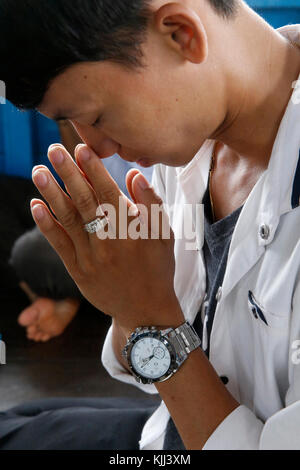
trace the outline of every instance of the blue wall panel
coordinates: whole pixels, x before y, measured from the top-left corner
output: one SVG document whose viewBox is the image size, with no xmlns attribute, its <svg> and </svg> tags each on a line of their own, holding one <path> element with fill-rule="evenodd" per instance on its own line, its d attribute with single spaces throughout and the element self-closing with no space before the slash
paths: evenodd
<svg viewBox="0 0 300 470">
<path fill-rule="evenodd" d="M 0 164 L 1 172 L 10 175 L 14 175 L 28 177 L 30 176 L 30 168 L 32 161 L 32 151 L 31 124 L 30 113 L 22 113 L 15 108 L 9 103 L 0 106 Z"/>
<path fill-rule="evenodd" d="M 249 0 L 247 3 L 259 14 L 275 28 L 289 24 L 300 24 L 300 0 Z"/>
<path fill-rule="evenodd" d="M 33 111 L 27 112 L 20 111 L 8 102 L 5 104 L 0 105 L 0 173 L 27 178 L 31 178 L 32 169 L 35 164 L 45 164 L 50 168 L 51 166 L 48 161 L 47 154 L 48 147 L 51 143 L 60 142 L 60 136 L 56 123 L 48 119 Z"/>
</svg>

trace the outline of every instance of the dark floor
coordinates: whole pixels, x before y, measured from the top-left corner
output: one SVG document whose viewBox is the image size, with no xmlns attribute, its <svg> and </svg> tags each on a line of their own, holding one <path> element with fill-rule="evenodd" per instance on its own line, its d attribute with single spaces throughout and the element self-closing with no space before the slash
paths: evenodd
<svg viewBox="0 0 300 470">
<path fill-rule="evenodd" d="M 7 356 L 7 364 L 0 367 L 0 411 L 29 400 L 48 397 L 84 397 L 125 396 L 146 398 L 148 395 L 140 391 L 136 387 L 124 384 L 111 378 L 101 364 L 100 357 L 105 335 L 110 323 L 109 318 L 100 313 L 88 304 L 84 304 L 76 317 L 63 335 L 46 343 L 37 343 L 27 340 L 23 329 L 16 322 L 19 312 L 29 303 L 21 291 L 16 292 L 13 298 L 1 300 L 0 329 L 6 344 Z"/>
<path fill-rule="evenodd" d="M 31 182 L 0 177 L 0 331 L 6 344 L 6 356 L 7 364 L 0 367 L 0 411 L 30 400 L 48 397 L 87 397 L 120 396 L 139 397 L 153 399 L 152 395 L 145 394 L 133 386 L 124 384 L 111 378 L 101 364 L 100 357 L 104 339 L 110 324 L 110 319 L 95 309 L 87 302 L 83 302 L 80 311 L 63 335 L 46 343 L 37 343 L 27 340 L 24 329 L 18 325 L 17 318 L 20 313 L 29 303 L 26 296 L 18 287 L 18 281 L 7 264 L 7 258 L 14 240 L 26 230 L 30 229 L 33 224 L 28 208 L 30 199 L 36 195 Z"/>
</svg>

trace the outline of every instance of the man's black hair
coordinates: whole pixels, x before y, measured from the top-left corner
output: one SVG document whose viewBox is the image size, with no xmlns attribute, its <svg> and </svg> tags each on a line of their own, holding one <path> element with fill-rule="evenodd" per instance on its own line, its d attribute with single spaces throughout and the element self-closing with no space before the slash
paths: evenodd
<svg viewBox="0 0 300 470">
<path fill-rule="evenodd" d="M 143 66 L 141 46 L 146 41 L 147 27 L 152 12 L 151 7 L 152 0 L 0 0 L 0 79 L 6 83 L 6 96 L 14 105 L 23 110 L 34 109 L 40 105 L 52 80 L 72 65 L 81 62 L 91 62 L 108 60 L 122 64 L 130 68 L 137 68 Z M 228 19 L 234 15 L 237 0 L 208 0 L 217 13 Z"/>
</svg>

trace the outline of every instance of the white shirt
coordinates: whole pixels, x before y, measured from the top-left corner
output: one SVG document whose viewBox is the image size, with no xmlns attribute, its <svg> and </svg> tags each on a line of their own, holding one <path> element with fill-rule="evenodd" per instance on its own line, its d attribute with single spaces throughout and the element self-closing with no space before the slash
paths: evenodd
<svg viewBox="0 0 300 470">
<path fill-rule="evenodd" d="M 246 200 L 233 234 L 223 284 L 218 294 L 218 301 L 211 335 L 210 352 L 210 361 L 219 375 L 229 378 L 227 388 L 240 405 L 226 417 L 205 443 L 204 449 L 300 449 L 300 349 L 298 361 L 297 351 L 300 345 L 300 317 L 300 116 L 299 89 L 295 88 L 278 131 L 267 170 L 262 174 Z M 200 204 L 207 186 L 208 174 L 214 142 L 208 139 L 186 167 L 176 168 L 159 165 L 154 169 L 153 182 L 156 191 L 168 205 L 178 204 L 178 210 L 169 217 L 175 235 L 176 270 L 174 284 L 176 293 L 187 321 L 193 322 L 203 302 L 206 288 L 206 279 L 202 248 L 203 236 L 203 225 L 197 235 L 197 240 L 200 251 L 186 251 L 185 246 L 186 241 L 176 237 L 183 225 L 181 206 L 185 203 Z M 139 449 L 162 449 L 166 426 L 170 415 L 163 401 L 143 427 Z M 107 335 L 102 354 L 103 365 L 112 377 L 135 386 L 150 394 L 157 393 L 155 386 L 138 384 L 116 359 L 112 348 L 111 328 Z M 300 24 L 279 29 L 281 33 L 300 46 Z"/>
</svg>

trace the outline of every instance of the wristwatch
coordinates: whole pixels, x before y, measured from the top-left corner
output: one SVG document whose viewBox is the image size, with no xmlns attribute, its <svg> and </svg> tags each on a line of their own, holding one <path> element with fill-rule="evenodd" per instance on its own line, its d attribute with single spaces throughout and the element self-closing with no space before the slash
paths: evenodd
<svg viewBox="0 0 300 470">
<path fill-rule="evenodd" d="M 201 342 L 193 327 L 187 321 L 176 329 L 170 328 L 160 330 L 154 326 L 136 328 L 129 338 L 127 343 L 122 352 L 122 356 L 126 359 L 133 375 L 139 383 L 147 384 L 151 384 L 155 382 L 162 382 L 174 375 L 192 351 L 201 345 Z"/>
</svg>

